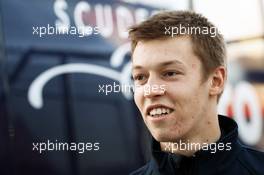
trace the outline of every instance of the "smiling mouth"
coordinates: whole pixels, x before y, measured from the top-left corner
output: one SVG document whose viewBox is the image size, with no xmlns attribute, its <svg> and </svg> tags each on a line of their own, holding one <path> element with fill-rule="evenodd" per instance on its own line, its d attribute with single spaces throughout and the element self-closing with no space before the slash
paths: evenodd
<svg viewBox="0 0 264 175">
<path fill-rule="evenodd" d="M 174 111 L 174 110 L 164 107 L 157 107 L 159 108 L 154 108 L 149 111 L 148 114 L 150 117 L 156 118 L 161 117 L 165 117 Z"/>
</svg>

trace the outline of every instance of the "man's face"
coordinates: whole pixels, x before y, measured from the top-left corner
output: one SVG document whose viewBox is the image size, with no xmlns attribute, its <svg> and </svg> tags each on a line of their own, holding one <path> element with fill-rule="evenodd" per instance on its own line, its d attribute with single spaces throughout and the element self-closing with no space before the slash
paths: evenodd
<svg viewBox="0 0 264 175">
<path fill-rule="evenodd" d="M 200 61 L 197 56 L 194 55 L 190 38 L 186 36 L 161 40 L 153 40 L 145 42 L 139 42 L 134 50 L 132 63 L 133 67 L 133 71 L 132 71 L 135 87 L 134 100 L 142 115 L 144 121 L 153 136 L 156 140 L 161 142 L 176 141 L 180 139 L 187 138 L 199 132 L 199 126 L 203 119 L 203 115 L 207 112 L 207 107 L 209 100 L 209 85 L 208 80 L 202 83 L 202 66 Z"/>
</svg>

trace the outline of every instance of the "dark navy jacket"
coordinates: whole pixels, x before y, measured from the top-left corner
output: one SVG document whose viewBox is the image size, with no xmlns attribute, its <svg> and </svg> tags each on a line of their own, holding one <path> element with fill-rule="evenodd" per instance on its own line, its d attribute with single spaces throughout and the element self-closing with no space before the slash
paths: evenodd
<svg viewBox="0 0 264 175">
<path fill-rule="evenodd" d="M 219 150 L 214 153 L 208 150 L 201 150 L 196 152 L 194 156 L 188 157 L 171 153 L 164 152 L 160 150 L 159 143 L 153 139 L 152 148 L 152 158 L 150 162 L 143 167 L 132 173 L 131 175 L 264 175 L 264 153 L 246 147 L 240 144 L 238 140 L 238 127 L 235 121 L 229 118 L 223 116 L 219 116 L 219 122 L 221 130 L 221 138 L 215 143 L 231 143 L 231 150 Z"/>
</svg>

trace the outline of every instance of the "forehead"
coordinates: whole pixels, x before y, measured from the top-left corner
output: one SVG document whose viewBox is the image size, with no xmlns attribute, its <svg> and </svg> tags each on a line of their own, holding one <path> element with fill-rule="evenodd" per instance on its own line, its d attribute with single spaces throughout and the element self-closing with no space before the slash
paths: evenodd
<svg viewBox="0 0 264 175">
<path fill-rule="evenodd" d="M 191 66 L 195 64 L 200 64 L 200 62 L 198 58 L 193 52 L 191 39 L 187 36 L 181 36 L 183 37 L 178 37 L 167 39 L 154 40 L 146 41 L 142 41 L 138 42 L 133 53 L 132 58 L 133 56 L 132 60 L 133 70 L 134 68 L 143 67 L 153 67 L 159 65 L 165 65 L 170 62 L 176 65 L 183 66 L 187 66 L 185 67 Z"/>
</svg>

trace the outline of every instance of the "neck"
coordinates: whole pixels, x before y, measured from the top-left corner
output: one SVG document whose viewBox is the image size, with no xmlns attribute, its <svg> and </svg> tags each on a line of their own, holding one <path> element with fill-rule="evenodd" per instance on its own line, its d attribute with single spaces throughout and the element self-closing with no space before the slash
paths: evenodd
<svg viewBox="0 0 264 175">
<path fill-rule="evenodd" d="M 201 149 L 204 145 L 214 143 L 220 138 L 221 134 L 217 115 L 215 112 L 215 116 L 206 117 L 205 116 L 203 121 L 199 122 L 199 126 L 197 126 L 195 130 L 194 128 L 192 132 L 193 133 L 188 136 L 181 138 L 172 143 L 170 142 L 162 142 L 160 143 L 162 151 L 169 152 L 186 156 L 190 156 L 194 155 L 194 153 Z M 165 149 L 169 147 L 168 146 L 169 144 L 170 149 Z"/>
</svg>

